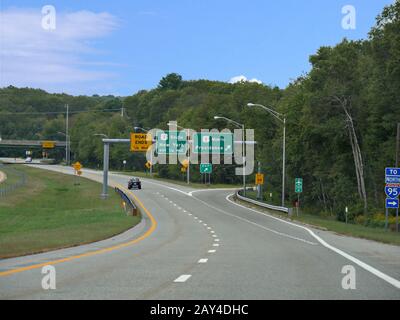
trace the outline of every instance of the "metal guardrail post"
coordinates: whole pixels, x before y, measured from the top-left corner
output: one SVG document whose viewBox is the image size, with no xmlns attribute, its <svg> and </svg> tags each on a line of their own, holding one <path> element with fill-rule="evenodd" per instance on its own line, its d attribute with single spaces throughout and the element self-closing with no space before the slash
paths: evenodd
<svg viewBox="0 0 400 320">
<path fill-rule="evenodd" d="M 291 208 L 284 207 L 280 206 L 276 206 L 272 205 L 262 202 L 251 199 L 240 195 L 240 191 L 242 190 L 240 190 L 236 192 L 236 197 L 241 200 L 246 202 L 254 204 L 268 209 L 278 211 L 284 212 L 290 214 L 291 214 Z"/>
<path fill-rule="evenodd" d="M 123 191 L 117 187 L 115 187 L 115 192 L 119 194 L 121 197 L 124 203 L 124 207 L 126 212 L 127 210 L 127 206 L 129 211 L 130 210 L 131 215 L 135 216 L 138 214 L 138 210 L 136 206 L 130 198 L 126 195 L 124 191 Z"/>
</svg>

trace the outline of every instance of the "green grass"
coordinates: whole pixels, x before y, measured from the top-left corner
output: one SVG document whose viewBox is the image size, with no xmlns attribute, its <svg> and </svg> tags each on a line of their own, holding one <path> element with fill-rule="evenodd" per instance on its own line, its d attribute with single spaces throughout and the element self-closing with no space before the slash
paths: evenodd
<svg viewBox="0 0 400 320">
<path fill-rule="evenodd" d="M 0 171 L 1 171 L 6 174 L 6 180 L 1 183 L 1 187 L 11 186 L 20 181 L 21 177 L 15 171 L 13 166 L 6 165 L 0 167 Z"/>
<path fill-rule="evenodd" d="M 380 242 L 389 244 L 400 245 L 400 232 L 398 233 L 390 231 L 386 231 L 381 228 L 377 228 L 369 227 L 357 224 L 348 224 L 339 221 L 332 217 L 325 217 L 316 215 L 308 214 L 302 210 L 297 218 L 295 208 L 292 218 L 292 220 L 321 228 L 343 235 L 366 239 L 373 240 Z M 269 210 L 240 201 L 243 205 L 254 207 L 259 210 L 271 213 Z M 273 215 L 280 217 L 287 218 L 287 214 L 274 211 Z M 256 199 L 256 192 L 247 192 L 246 194 L 249 198 Z"/>
<path fill-rule="evenodd" d="M 140 221 L 140 216 L 127 216 L 121 207 L 121 198 L 110 188 L 110 197 L 106 200 L 100 200 L 101 185 L 97 183 L 84 178 L 79 178 L 79 185 L 74 185 L 75 177 L 44 170 L 30 168 L 21 165 L 13 167 L 27 174 L 27 185 L 0 199 L 0 258 L 23 255 L 51 250 L 58 248 L 68 247 L 96 241 L 110 237 L 129 229 Z"/>
<path fill-rule="evenodd" d="M 157 174 L 158 173 L 154 173 L 153 177 L 155 181 L 156 180 L 166 182 L 188 187 L 202 189 L 226 188 L 240 188 L 241 186 L 242 185 L 234 184 L 220 184 L 222 183 L 215 184 L 211 183 L 210 185 L 200 183 L 192 182 L 188 185 L 186 181 L 181 180 L 177 180 L 164 178 L 160 178 Z M 149 173 L 141 172 L 118 171 L 117 173 L 125 175 L 139 177 L 152 179 Z"/>
</svg>

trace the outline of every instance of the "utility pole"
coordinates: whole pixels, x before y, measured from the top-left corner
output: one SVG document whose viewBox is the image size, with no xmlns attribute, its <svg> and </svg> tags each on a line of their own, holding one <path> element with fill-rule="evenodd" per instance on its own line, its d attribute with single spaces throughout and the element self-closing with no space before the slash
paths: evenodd
<svg viewBox="0 0 400 320">
<path fill-rule="evenodd" d="M 69 106 L 70 105 L 66 104 L 66 165 L 69 166 L 70 159 L 70 155 L 69 136 Z"/>
<path fill-rule="evenodd" d="M 395 167 L 400 167 L 400 123 L 397 123 L 397 130 L 396 149 L 396 162 Z M 396 208 L 396 232 L 399 232 L 399 208 Z"/>
<path fill-rule="evenodd" d="M 396 149 L 396 162 L 395 166 L 398 167 L 400 167 L 400 123 L 398 123 L 397 126 L 397 132 Z"/>
<path fill-rule="evenodd" d="M 259 184 L 257 186 L 257 198 L 258 200 L 262 200 L 262 186 L 263 185 Z M 258 161 L 258 173 L 261 174 L 261 163 L 262 162 Z"/>
</svg>

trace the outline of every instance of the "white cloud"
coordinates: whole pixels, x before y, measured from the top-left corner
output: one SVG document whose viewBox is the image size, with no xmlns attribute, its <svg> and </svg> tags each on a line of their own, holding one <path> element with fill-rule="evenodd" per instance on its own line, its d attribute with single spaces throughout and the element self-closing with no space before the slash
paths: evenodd
<svg viewBox="0 0 400 320">
<path fill-rule="evenodd" d="M 262 81 L 259 80 L 255 78 L 251 79 L 247 79 L 247 77 L 243 75 L 239 75 L 239 76 L 232 77 L 229 81 L 229 83 L 233 83 L 232 84 L 240 82 L 248 82 L 262 84 Z"/>
<path fill-rule="evenodd" d="M 88 11 L 81 11 L 69 13 L 56 12 L 56 30 L 46 30 L 42 28 L 42 14 L 41 9 L 9 9 L 0 12 L 1 45 L 0 50 L 0 87 L 9 85 L 47 88 L 59 84 L 61 88 L 66 85 L 84 81 L 95 81 L 107 79 L 116 75 L 106 70 L 99 69 L 99 67 L 107 66 L 110 62 L 96 60 L 101 53 L 104 58 L 104 53 L 98 51 L 93 44 L 94 40 L 107 36 L 118 27 L 118 20 L 108 12 L 96 13 Z"/>
</svg>

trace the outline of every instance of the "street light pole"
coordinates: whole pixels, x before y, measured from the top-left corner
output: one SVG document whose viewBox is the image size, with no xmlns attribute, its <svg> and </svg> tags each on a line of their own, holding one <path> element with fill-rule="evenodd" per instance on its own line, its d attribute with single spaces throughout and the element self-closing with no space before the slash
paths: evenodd
<svg viewBox="0 0 400 320">
<path fill-rule="evenodd" d="M 285 204 L 285 187 L 286 165 L 286 116 L 272 109 L 260 104 L 248 103 L 247 106 L 250 107 L 255 107 L 255 106 L 263 108 L 265 110 L 277 119 L 282 123 L 283 123 L 283 132 L 282 155 L 282 205 L 284 208 Z"/>
<path fill-rule="evenodd" d="M 69 106 L 70 105 L 66 104 L 66 165 L 69 166 L 70 160 L 70 154 L 69 137 Z"/>
<path fill-rule="evenodd" d="M 245 162 L 246 158 L 245 153 L 245 129 L 244 124 L 239 123 L 231 119 L 225 117 L 219 116 L 214 116 L 215 121 L 216 120 L 221 119 L 227 120 L 226 121 L 234 124 L 238 127 L 242 129 L 242 147 L 243 167 L 243 177 L 242 175 L 243 181 L 243 195 L 246 196 L 246 183 L 245 166 Z"/>
<path fill-rule="evenodd" d="M 284 116 L 283 121 L 283 159 L 282 168 L 283 166 L 282 175 L 282 205 L 284 208 L 285 204 L 285 185 L 286 167 L 286 162 L 285 164 L 286 156 L 286 119 Z"/>
</svg>

